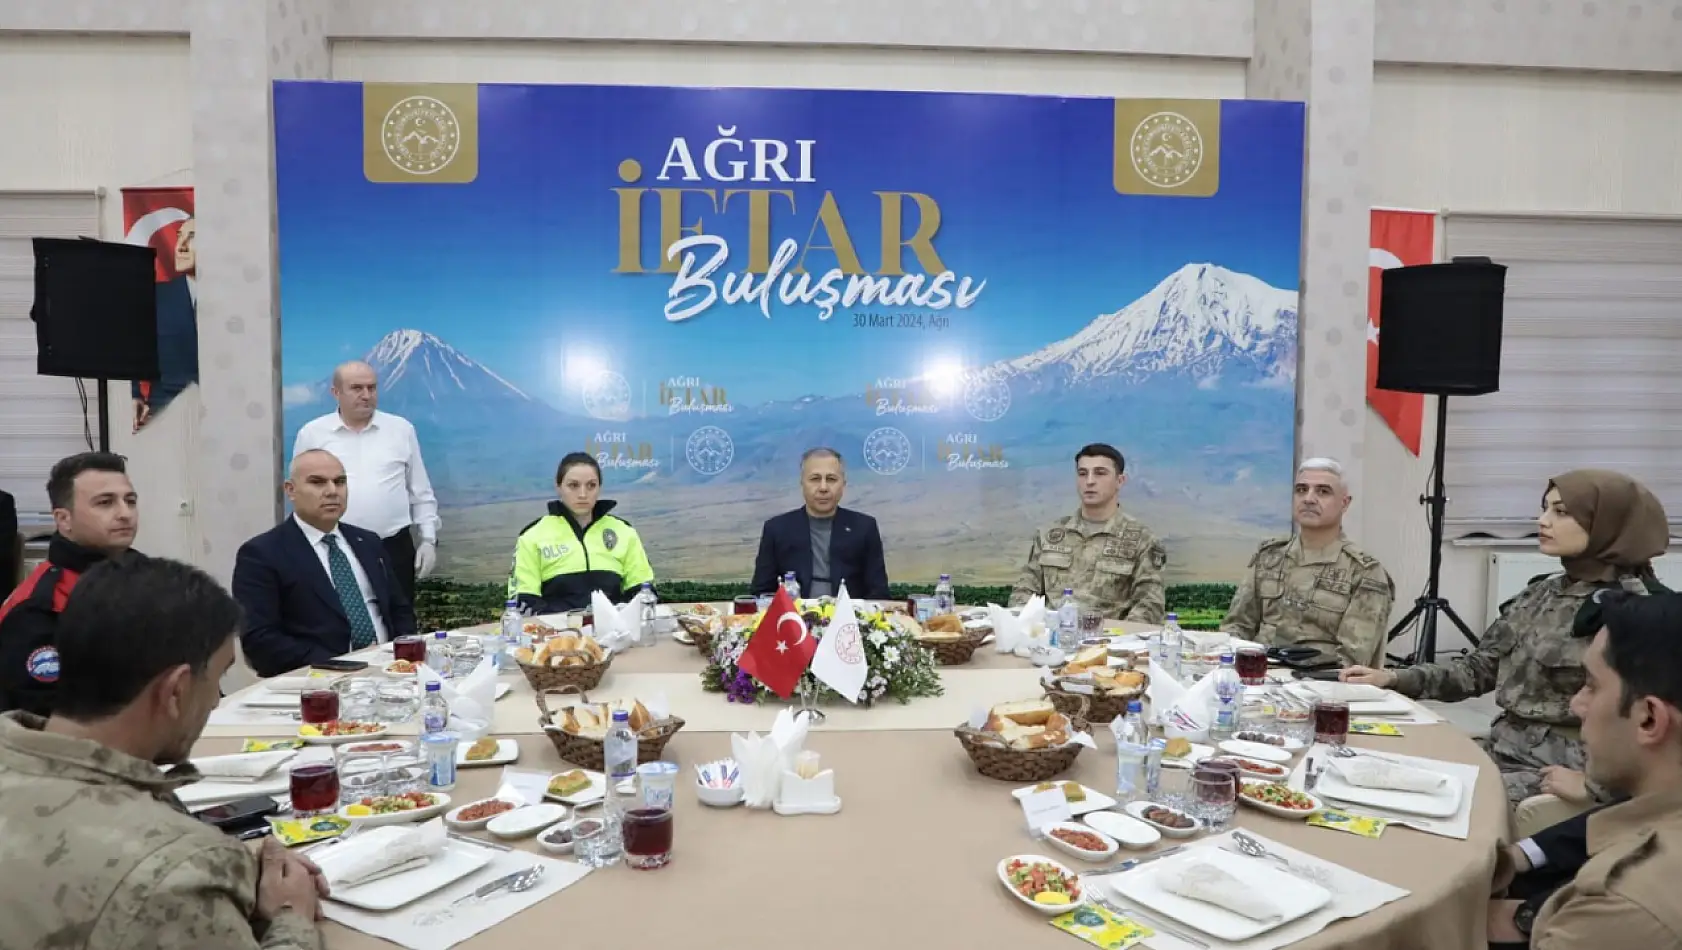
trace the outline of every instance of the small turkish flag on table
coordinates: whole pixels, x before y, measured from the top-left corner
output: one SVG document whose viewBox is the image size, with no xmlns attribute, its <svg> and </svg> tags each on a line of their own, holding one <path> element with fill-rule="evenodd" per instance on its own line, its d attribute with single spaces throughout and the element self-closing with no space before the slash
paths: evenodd
<svg viewBox="0 0 1682 950">
<path fill-rule="evenodd" d="M 784 700 L 793 695 L 800 679 L 809 666 L 817 646 L 787 589 L 779 588 L 770 606 L 751 638 L 738 663 L 740 669 L 744 670 Z"/>
</svg>

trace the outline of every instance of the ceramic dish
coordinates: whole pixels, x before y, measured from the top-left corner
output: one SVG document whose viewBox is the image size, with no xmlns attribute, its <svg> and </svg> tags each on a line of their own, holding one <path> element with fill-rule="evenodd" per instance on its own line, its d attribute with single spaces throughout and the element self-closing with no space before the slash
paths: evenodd
<svg viewBox="0 0 1682 950">
<path fill-rule="evenodd" d="M 738 784 L 722 788 L 706 786 L 696 783 L 697 798 L 705 805 L 722 808 L 732 807 L 741 803 L 744 799 L 745 791 L 742 785 Z"/>
<path fill-rule="evenodd" d="M 1304 820 L 1323 809 L 1323 802 L 1312 794 L 1295 790 L 1282 785 L 1252 782 L 1242 782 L 1240 789 L 1239 798 L 1241 802 L 1262 812 L 1285 819 Z M 1307 800 L 1312 805 L 1304 809 L 1293 808 L 1256 798 L 1250 793 L 1264 790 L 1269 788 L 1274 789 L 1273 795 L 1284 791 Z"/>
<path fill-rule="evenodd" d="M 1093 862 L 1102 861 L 1114 855 L 1120 849 L 1117 841 L 1087 825 L 1073 822 L 1060 822 L 1041 829 L 1044 840 L 1053 847 L 1079 860 Z M 1104 846 L 1098 850 L 1086 850 L 1056 836 L 1057 831 L 1091 836 Z"/>
<path fill-rule="evenodd" d="M 1076 817 L 1092 812 L 1106 810 L 1116 805 L 1116 799 L 1083 785 L 1080 787 L 1085 797 L 1080 801 L 1069 801 L 1071 814 Z M 1027 786 L 1013 790 L 1012 795 L 1019 800 L 1037 790 L 1038 786 Z M 1059 779 L 1049 783 L 1060 786 L 1065 783 Z"/>
<path fill-rule="evenodd" d="M 1288 763 L 1291 758 L 1291 753 L 1281 747 L 1234 738 L 1219 742 L 1218 749 L 1235 756 L 1273 763 Z"/>
<path fill-rule="evenodd" d="M 339 745 L 369 741 L 386 735 L 389 730 L 386 726 L 382 725 L 377 729 L 372 731 L 353 734 L 325 736 L 318 733 L 312 734 L 304 730 L 316 728 L 312 726 L 301 726 L 297 735 L 299 739 L 309 744 L 318 745 Z"/>
<path fill-rule="evenodd" d="M 545 803 L 523 807 L 497 816 L 485 826 L 485 830 L 497 838 L 512 839 L 528 837 L 567 818 L 567 809 L 564 805 Z"/>
<path fill-rule="evenodd" d="M 1148 848 L 1161 840 L 1162 835 L 1154 826 L 1125 814 L 1111 811 L 1100 811 L 1085 815 L 1081 820 L 1094 829 L 1116 841 L 1122 846 L 1132 849 Z"/>
<path fill-rule="evenodd" d="M 1196 818 L 1179 809 L 1168 808 L 1149 801 L 1130 802 L 1126 807 L 1126 813 L 1152 827 L 1166 837 L 1177 838 L 1189 838 L 1204 830 L 1201 822 Z M 1147 817 L 1145 813 L 1151 808 L 1161 808 L 1176 813 L 1190 822 L 1190 826 L 1178 828 L 1159 823 Z"/>
<path fill-rule="evenodd" d="M 572 822 L 568 820 L 556 824 L 542 831 L 537 838 L 540 847 L 548 853 L 561 855 L 573 853 L 574 843 L 572 836 Z"/>
<path fill-rule="evenodd" d="M 1036 911 L 1049 916 L 1061 915 L 1087 903 L 1088 898 L 1084 884 L 1071 868 L 1056 860 L 1038 855 L 1016 855 L 1000 860 L 997 866 L 997 877 L 1006 890 L 1020 902 Z M 1020 892 L 1011 882 L 1011 868 L 1017 861 L 1026 866 L 1045 865 L 1072 881 L 1079 896 L 1063 903 L 1042 903 Z"/>
<path fill-rule="evenodd" d="M 364 815 L 356 811 L 361 807 L 358 802 L 342 806 L 337 814 L 362 830 L 388 825 L 414 822 L 430 818 L 449 809 L 451 800 L 448 795 L 440 793 L 427 793 L 431 801 L 428 806 L 395 812 L 371 814 Z"/>
<path fill-rule="evenodd" d="M 480 830 L 496 817 L 522 807 L 519 802 L 492 797 L 465 804 L 451 810 L 443 815 L 445 824 L 457 830 L 468 831 Z M 511 807 L 505 811 L 479 818 L 463 819 L 460 815 L 475 806 L 500 800 Z"/>
</svg>

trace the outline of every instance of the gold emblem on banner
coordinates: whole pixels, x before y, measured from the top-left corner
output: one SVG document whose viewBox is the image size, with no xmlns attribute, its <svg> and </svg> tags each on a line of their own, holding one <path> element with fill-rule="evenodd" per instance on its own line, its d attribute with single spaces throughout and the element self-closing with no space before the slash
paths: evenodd
<svg viewBox="0 0 1682 950">
<path fill-rule="evenodd" d="M 1221 100 L 1145 99 L 1117 99 L 1115 107 L 1114 187 L 1120 194 L 1196 197 L 1209 197 L 1218 192 Z"/>
<path fill-rule="evenodd" d="M 478 173 L 478 89 L 476 84 L 400 84 L 364 83 L 363 90 L 364 142 L 364 170 L 367 180 L 378 183 L 423 183 L 456 184 L 472 182 Z"/>
</svg>

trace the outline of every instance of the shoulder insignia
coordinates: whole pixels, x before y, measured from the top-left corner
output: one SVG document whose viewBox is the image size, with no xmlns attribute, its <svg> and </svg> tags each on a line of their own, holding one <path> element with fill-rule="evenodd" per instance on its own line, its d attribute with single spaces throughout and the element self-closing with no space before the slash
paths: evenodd
<svg viewBox="0 0 1682 950">
<path fill-rule="evenodd" d="M 605 528 L 602 532 L 602 539 L 604 547 L 611 552 L 615 548 L 618 542 L 618 534 L 611 528 Z"/>
<path fill-rule="evenodd" d="M 1066 536 L 1066 529 L 1059 525 L 1049 529 L 1046 534 L 1046 539 L 1047 543 L 1054 545 L 1062 544 Z"/>
<path fill-rule="evenodd" d="M 30 653 L 25 662 L 26 671 L 31 680 L 44 684 L 52 684 L 58 681 L 60 673 L 60 659 L 55 647 L 49 645 L 39 647 Z"/>
</svg>

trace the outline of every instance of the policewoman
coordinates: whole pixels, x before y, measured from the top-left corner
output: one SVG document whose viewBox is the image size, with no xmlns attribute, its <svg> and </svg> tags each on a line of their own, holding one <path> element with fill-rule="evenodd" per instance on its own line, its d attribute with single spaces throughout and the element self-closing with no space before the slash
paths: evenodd
<svg viewBox="0 0 1682 950">
<path fill-rule="evenodd" d="M 518 537 L 507 597 L 518 600 L 522 608 L 532 613 L 554 613 L 590 607 L 592 591 L 600 591 L 616 604 L 626 602 L 654 575 L 638 532 L 625 520 L 612 514 L 616 501 L 599 499 L 602 479 L 599 463 L 591 455 L 577 451 L 564 456 L 557 469 L 556 484 L 559 501 L 549 502 L 547 515 L 529 524 Z"/>
</svg>

